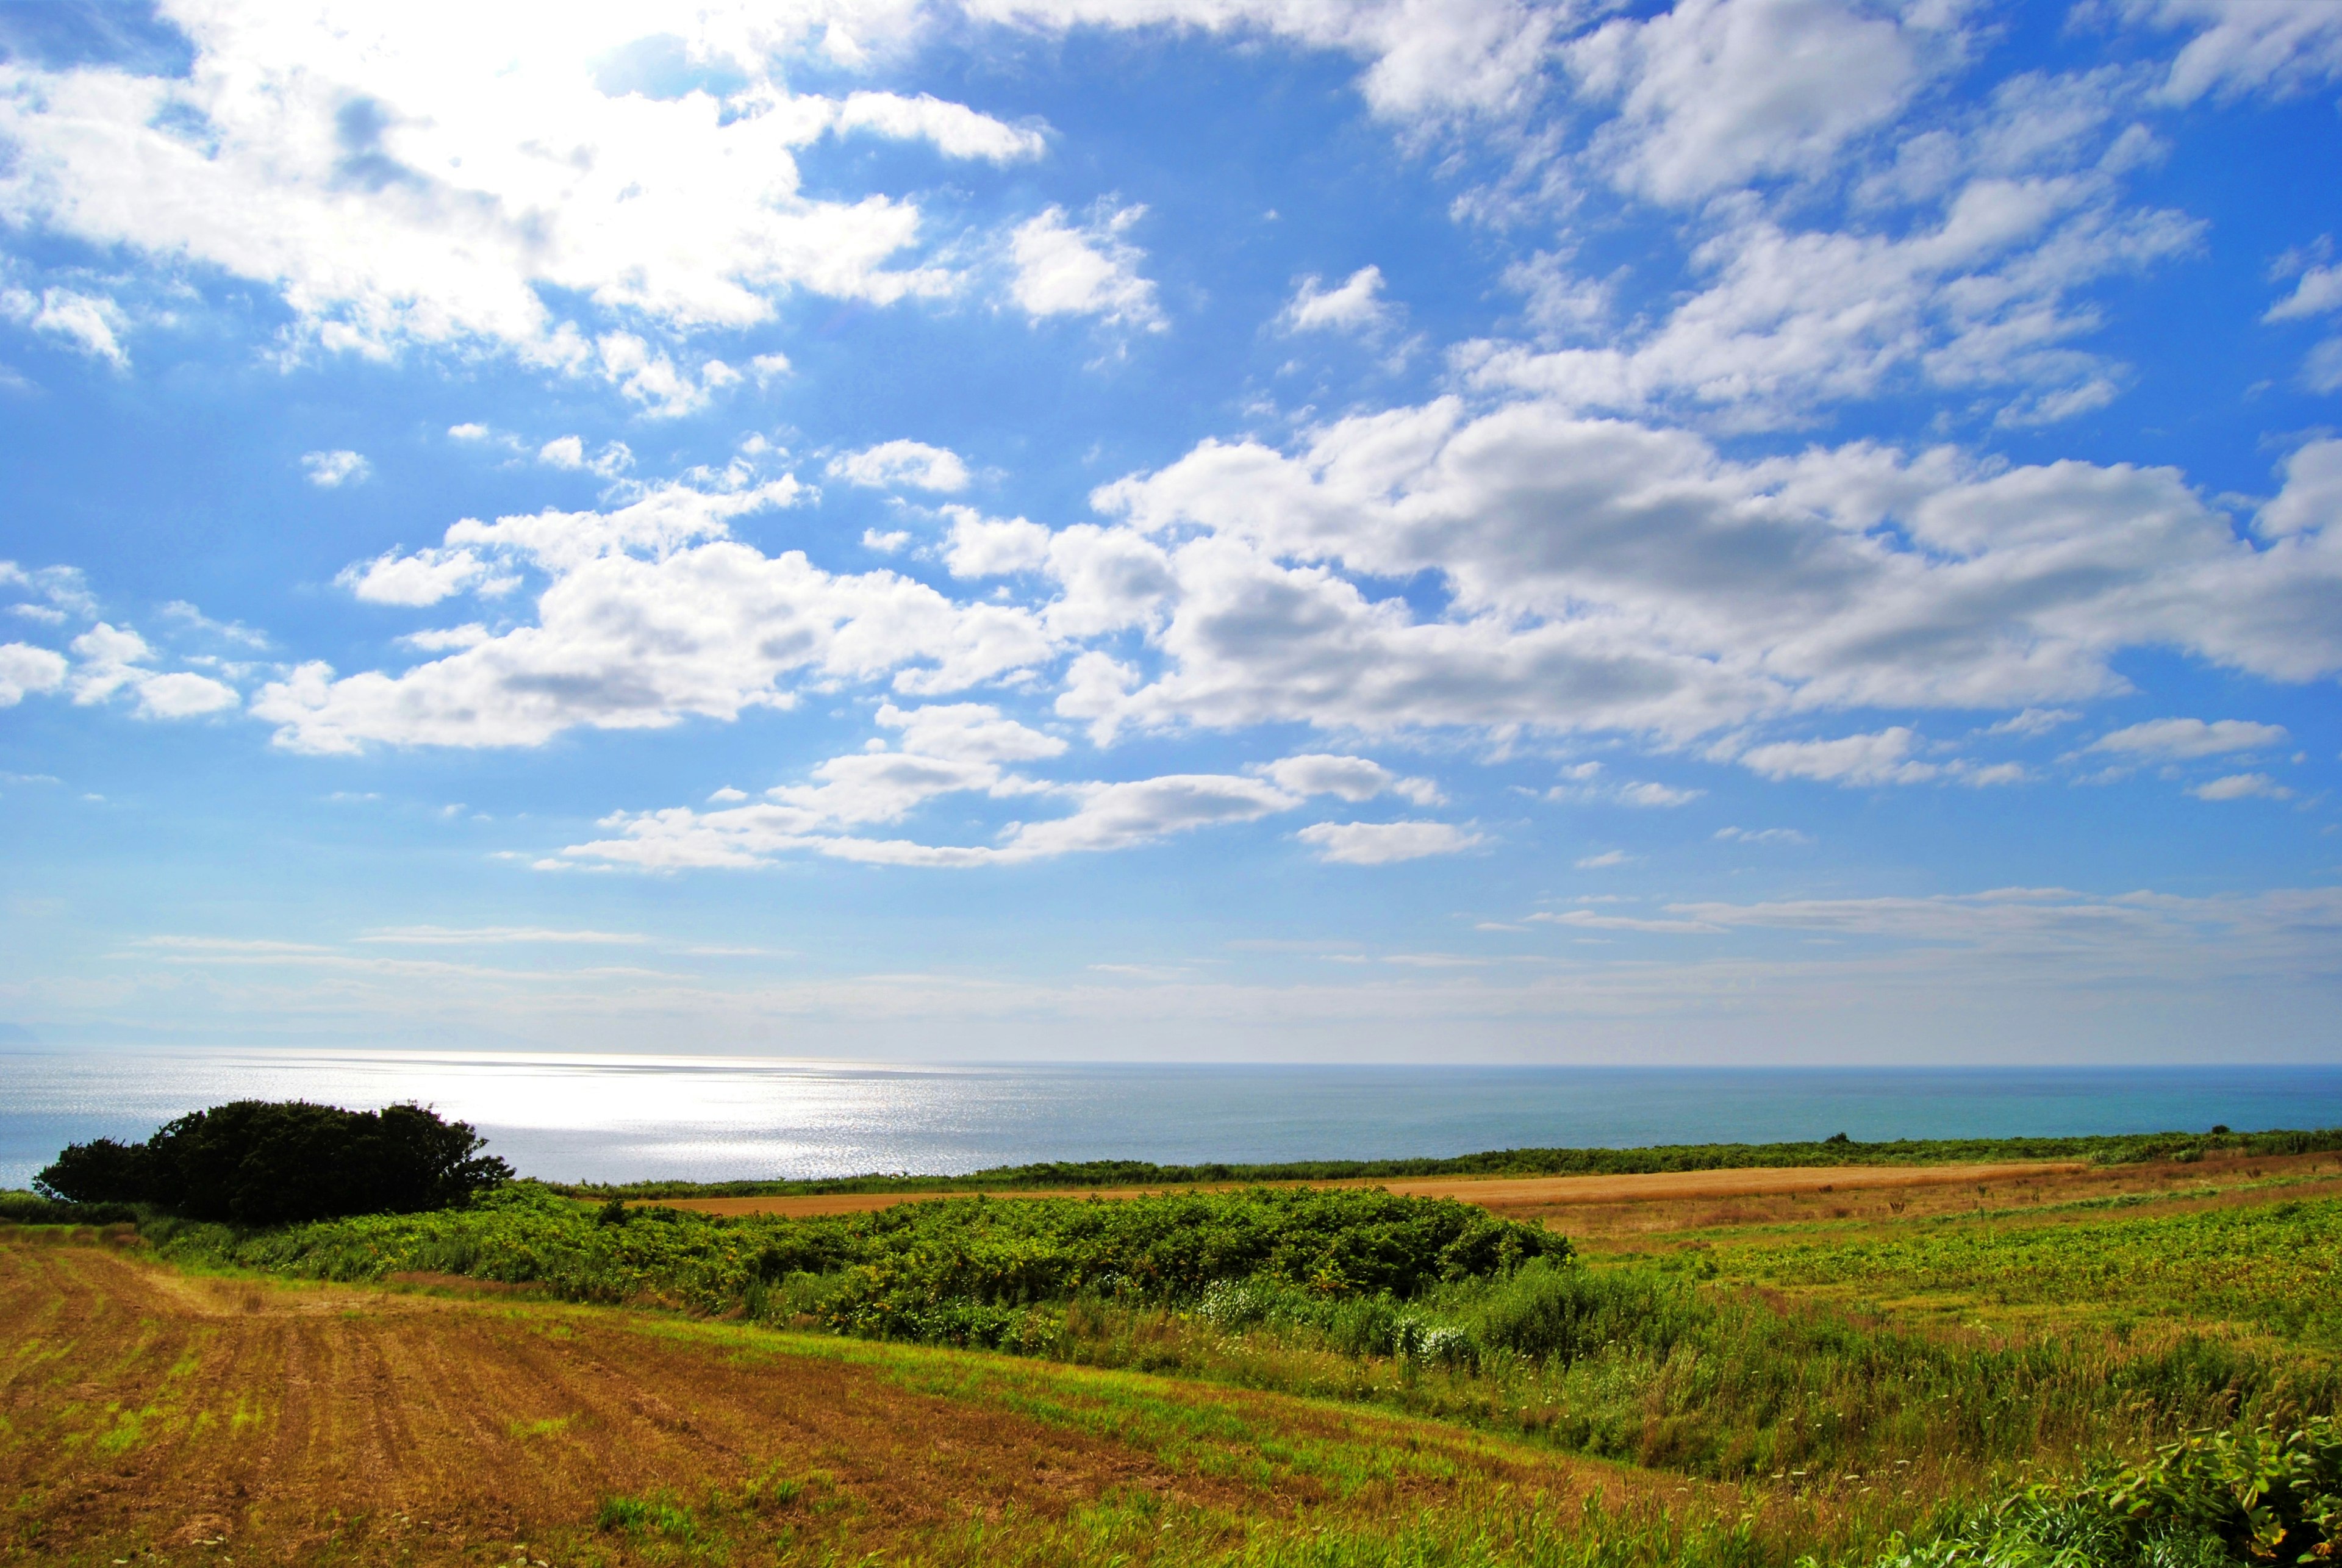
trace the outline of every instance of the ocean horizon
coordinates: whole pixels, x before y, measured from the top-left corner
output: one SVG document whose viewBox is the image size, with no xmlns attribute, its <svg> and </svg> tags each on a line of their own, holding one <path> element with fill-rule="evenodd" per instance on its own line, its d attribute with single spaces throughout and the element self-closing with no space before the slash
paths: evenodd
<svg viewBox="0 0 2342 1568">
<path fill-rule="evenodd" d="M 1773 1142 L 1847 1135 L 1857 1141 L 2342 1126 L 2342 1064 L 2133 1067 L 1702 1067 L 1017 1063 L 909 1064 L 746 1056 L 641 1056 L 452 1052 L 246 1050 L 223 1053 L 13 1051 L 0 1056 L 10 1087 L 0 1106 L 0 1186 L 21 1187 L 66 1144 L 104 1136 L 135 1140 L 185 1112 L 238 1098 L 300 1098 L 364 1108 L 413 1099 L 474 1124 L 522 1174 L 556 1180 L 809 1178 L 887 1171 L 943 1175 L 1033 1161 L 1126 1158 L 1168 1164 L 1446 1156 L 1501 1148 Z"/>
</svg>

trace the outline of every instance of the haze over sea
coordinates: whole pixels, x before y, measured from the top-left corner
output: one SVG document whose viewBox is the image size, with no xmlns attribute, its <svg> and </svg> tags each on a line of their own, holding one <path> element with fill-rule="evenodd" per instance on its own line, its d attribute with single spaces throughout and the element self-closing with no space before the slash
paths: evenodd
<svg viewBox="0 0 2342 1568">
<path fill-rule="evenodd" d="M 1723 1068 L 1092 1064 L 892 1065 L 783 1058 L 255 1051 L 235 1054 L 12 1052 L 0 1059 L 10 1089 L 0 1104 L 0 1186 L 23 1186 L 65 1144 L 99 1136 L 138 1138 L 181 1113 L 239 1097 L 303 1098 L 365 1108 L 411 1098 L 475 1124 L 524 1174 L 560 1180 L 777 1178 L 896 1171 L 945 1174 L 1028 1161 L 1132 1158 L 1167 1164 L 1443 1155 L 1517 1146 L 1606 1146 L 1819 1139 L 1842 1131 L 1859 1141 L 2342 1125 L 2342 1065 L 2117 1068 Z"/>
</svg>

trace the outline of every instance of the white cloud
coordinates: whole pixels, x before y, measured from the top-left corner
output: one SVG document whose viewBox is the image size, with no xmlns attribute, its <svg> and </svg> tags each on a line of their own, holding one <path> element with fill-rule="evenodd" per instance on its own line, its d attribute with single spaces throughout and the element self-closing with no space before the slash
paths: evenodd
<svg viewBox="0 0 2342 1568">
<path fill-rule="evenodd" d="M 1567 45 L 1563 54 L 1585 96 L 1618 103 L 1619 114 L 1597 136 L 1596 155 L 1620 184 L 1664 202 L 1686 202 L 1761 176 L 1817 174 L 1848 141 L 1892 119 L 1922 81 L 1929 43 L 1921 35 L 1934 8 L 1915 8 L 1901 21 L 1825 0 L 1685 0 L 1646 21 L 1616 19 Z"/>
<path fill-rule="evenodd" d="M 15 706 L 26 694 L 55 691 L 65 684 L 68 666 L 65 658 L 54 651 L 21 643 L 0 644 L 0 708 Z"/>
<path fill-rule="evenodd" d="M 1332 863 L 1373 865 L 1457 853 L 1483 843 L 1483 837 L 1442 822 L 1402 821 L 1385 824 L 1355 823 L 1346 824 L 1319 823 L 1301 829 L 1295 836 L 1320 850 L 1320 859 Z"/>
<path fill-rule="evenodd" d="M 378 5 L 339 0 L 293 13 L 262 0 L 225 0 L 174 15 L 195 51 L 185 75 L 151 76 L 108 65 L 47 71 L 10 64 L 0 128 L 15 153 L 0 189 L 0 212 L 16 223 L 251 278 L 278 291 L 307 339 L 327 349 L 385 355 L 408 344 L 490 345 L 548 369 L 602 375 L 664 413 L 703 398 L 709 377 L 684 378 L 656 349 L 634 357 L 623 334 L 584 334 L 546 303 L 555 296 L 673 338 L 768 321 L 777 299 L 796 290 L 881 303 L 951 287 L 939 268 L 896 265 L 919 235 L 916 206 L 883 195 L 820 199 L 802 191 L 796 150 L 831 133 L 920 139 L 948 158 L 1023 159 L 1042 150 L 1040 133 L 930 98 L 858 91 L 841 100 L 790 93 L 780 60 L 820 19 L 731 5 L 659 19 L 701 57 L 736 69 L 746 82 L 720 100 L 703 89 L 668 97 L 602 89 L 596 65 L 639 40 L 645 21 L 625 7 L 515 5 L 455 17 L 440 5 Z"/>
<path fill-rule="evenodd" d="M 642 935 L 586 929 L 567 929 L 519 926 L 455 927 L 425 924 L 376 929 L 355 938 L 361 943 L 410 945 L 472 945 L 528 944 L 586 944 L 594 945 L 642 944 L 649 940 Z"/>
<path fill-rule="evenodd" d="M 208 676 L 187 672 L 159 673 L 146 665 L 155 653 L 136 632 L 101 621 L 69 644 L 75 660 L 71 674 L 72 700 L 78 705 L 100 704 L 125 689 L 135 695 L 135 717 L 167 720 L 203 715 L 238 705 L 242 698 L 233 687 Z"/>
<path fill-rule="evenodd" d="M 1422 778 L 1403 778 L 1366 758 L 1325 754 L 1306 754 L 1282 758 L 1261 770 L 1282 787 L 1299 794 L 1331 794 L 1356 804 L 1387 792 L 1398 794 L 1424 807 L 1443 804 L 1444 796 L 1433 781 Z"/>
<path fill-rule="evenodd" d="M 299 461 L 310 483 L 321 488 L 334 488 L 347 484 L 362 483 L 371 474 L 371 465 L 366 458 L 355 451 L 340 449 L 328 451 L 314 451 L 304 454 Z"/>
<path fill-rule="evenodd" d="M 1106 324 L 1161 332 L 1168 325 L 1157 306 L 1156 285 L 1139 274 L 1146 254 L 1120 236 L 1146 214 L 1141 205 L 1105 212 L 1092 223 L 1077 227 L 1066 224 L 1065 209 L 1054 205 L 1015 229 L 1009 245 L 1015 274 L 1011 293 L 1018 305 L 1035 319 L 1062 315 L 1094 315 Z"/>
<path fill-rule="evenodd" d="M 963 460 L 950 450 L 907 439 L 896 439 L 834 457 L 827 465 L 827 474 L 857 485 L 875 488 L 916 488 L 935 492 L 956 493 L 967 487 L 971 476 Z"/>
<path fill-rule="evenodd" d="M 925 94 L 911 98 L 886 92 L 859 91 L 849 94 L 835 109 L 834 125 L 841 133 L 866 131 L 897 141 L 926 141 L 948 157 L 1003 164 L 1037 159 L 1046 152 L 1046 139 L 1040 130 L 1028 126 L 1012 126 L 958 104 L 943 101 Z"/>
<path fill-rule="evenodd" d="M 468 442 L 476 442 L 487 439 L 491 433 L 488 427 L 482 424 L 468 422 L 455 424 L 448 427 L 447 434 L 453 439 Z"/>
<path fill-rule="evenodd" d="M 2046 423 L 2102 404 L 2117 393 L 2117 370 L 2072 345 L 2100 324 L 2096 306 L 2073 297 L 2087 283 L 2190 251 L 2200 243 L 2201 225 L 2177 212 L 2123 210 L 2104 175 L 2059 173 L 1975 177 L 1946 202 L 1937 223 L 1900 237 L 1857 231 L 1795 231 L 1755 207 L 1693 254 L 1694 269 L 1713 280 L 1646 329 L 1605 345 L 1546 350 L 1521 344 L 1472 343 L 1456 351 L 1456 363 L 1482 387 L 1536 392 L 1583 408 L 1631 412 L 1671 404 L 1716 411 L 1735 424 L 1756 427 L 1807 420 L 1815 406 L 1920 386 L 1939 392 L 1982 390 L 2004 398 L 2003 423 Z"/>
<path fill-rule="evenodd" d="M 130 362 L 116 335 L 128 325 L 123 311 L 112 299 L 60 287 L 47 287 L 36 295 L 22 288 L 0 289 L 0 315 L 64 341 L 80 352 L 120 370 L 127 370 Z"/>
<path fill-rule="evenodd" d="M 359 599 L 369 603 L 414 607 L 427 606 L 475 587 L 493 590 L 512 585 L 512 580 L 495 576 L 489 564 L 471 550 L 435 548 L 402 555 L 394 550 L 372 561 L 345 567 L 335 581 Z"/>
<path fill-rule="evenodd" d="M 1780 828 L 1752 830 L 1731 825 L 1716 831 L 1711 837 L 1718 841 L 1755 844 L 1808 844 L 1814 842 L 1810 836 L 1797 830 Z"/>
<path fill-rule="evenodd" d="M 265 634 L 236 622 L 221 622 L 205 615 L 197 605 L 183 599 L 165 603 L 160 608 L 162 615 L 184 624 L 190 630 L 227 642 L 255 649 L 267 648 L 270 641 Z"/>
<path fill-rule="evenodd" d="M 954 577 L 975 578 L 1014 574 L 1036 569 L 1048 559 L 1050 537 L 1047 528 L 1019 516 L 1012 519 L 991 519 L 966 506 L 948 505 L 942 509 L 952 523 L 944 557 Z"/>
<path fill-rule="evenodd" d="M 1918 737 L 1907 726 L 1897 726 L 1873 734 L 1851 735 L 1831 740 L 1775 743 L 1746 750 L 1736 759 L 1758 774 L 1777 781 L 1796 778 L 1838 784 L 1850 786 L 1923 782 L 1938 776 L 1943 770 L 1937 765 L 1915 760 L 1910 754 Z"/>
<path fill-rule="evenodd" d="M 2325 340 L 2314 347 L 2304 362 L 2302 375 L 2303 385 L 2312 391 L 2327 394 L 2342 390 L 2342 335 Z"/>
<path fill-rule="evenodd" d="M 155 674 L 137 683 L 137 714 L 142 717 L 171 719 L 202 715 L 237 706 L 242 699 L 235 689 L 223 683 L 197 674 L 182 672 Z"/>
<path fill-rule="evenodd" d="M 2227 100 L 2257 93 L 2283 98 L 2342 78 L 2342 10 L 2325 0 L 2121 0 L 2120 10 L 2133 21 L 2158 28 L 2196 33 L 2172 63 L 2161 93 L 2170 102 L 2187 105 L 2206 95 Z"/>
<path fill-rule="evenodd" d="M 885 554 L 898 554 L 911 544 L 912 536 L 907 530 L 892 530 L 883 531 L 873 528 L 866 528 L 861 537 L 861 542 L 865 548 Z"/>
<path fill-rule="evenodd" d="M 2342 266 L 2331 265 L 2307 268 L 2291 295 L 2267 310 L 2262 320 L 2272 323 L 2302 318 L 2342 309 Z"/>
<path fill-rule="evenodd" d="M 73 678 L 73 701 L 78 705 L 88 705 L 106 700 L 125 686 L 133 686 L 154 674 L 140 663 L 153 656 L 153 650 L 136 632 L 101 622 L 75 639 L 69 647 L 76 662 Z"/>
<path fill-rule="evenodd" d="M 475 622 L 450 628 L 426 630 L 405 634 L 397 639 L 400 644 L 419 652 L 433 653 L 469 648 L 489 640 L 491 634 L 482 624 Z"/>
<path fill-rule="evenodd" d="M 1140 28 L 1170 25 L 1227 32 L 1256 28 L 1318 48 L 1334 50 L 1371 62 L 1360 85 L 1368 105 L 1381 115 L 1404 121 L 1439 121 L 1464 115 L 1500 113 L 1519 107 L 1533 96 L 1563 15 L 1555 9 L 1508 0 L 1451 0 L 1431 6 L 1416 0 L 1359 0 L 1334 6 L 1306 0 L 963 0 L 959 9 L 973 16 L 1056 30 L 1086 26 Z"/>
<path fill-rule="evenodd" d="M 746 708 L 793 705 L 792 677 L 834 683 L 888 680 L 898 694 L 920 695 L 961 690 L 1047 660 L 1055 646 L 1032 612 L 1003 604 L 959 605 L 922 584 L 884 570 L 858 575 L 826 573 L 796 550 L 771 556 L 729 537 L 731 519 L 797 502 L 806 491 L 787 477 L 726 492 L 659 484 L 610 512 L 547 513 L 454 524 L 435 549 L 355 566 L 345 577 L 379 596 L 405 592 L 415 603 L 475 583 L 484 589 L 504 580 L 487 573 L 535 573 L 545 580 L 535 619 L 398 674 L 370 671 L 339 678 L 324 664 L 307 664 L 256 694 L 252 711 L 278 724 L 277 744 L 305 751 L 350 752 L 369 742 L 469 746 L 534 746 L 571 727 L 663 728 L 694 716 L 732 720 Z"/>
<path fill-rule="evenodd" d="M 2218 802 L 2252 798 L 2264 798 L 2281 801 L 2292 798 L 2293 791 L 2277 784 L 2267 774 L 2248 773 L 2224 776 L 2190 788 L 2187 793 L 2202 800 Z"/>
<path fill-rule="evenodd" d="M 1337 287 L 1325 290 L 1316 274 L 1304 278 L 1278 320 L 1286 330 L 1294 332 L 1325 330 L 1370 333 L 1386 325 L 1395 317 L 1395 308 L 1380 297 L 1384 280 L 1377 265 L 1362 267 Z"/>
<path fill-rule="evenodd" d="M 1579 858 L 1575 863 L 1576 868 L 1583 870 L 1613 868 L 1632 863 L 1636 858 L 1621 850 L 1615 849 Z"/>
<path fill-rule="evenodd" d="M 555 468 L 573 471 L 585 470 L 606 478 L 616 478 L 634 465 L 634 454 L 625 443 L 616 441 L 606 443 L 599 453 L 589 456 L 581 437 L 572 434 L 555 438 L 544 444 L 536 454 L 540 462 Z"/>
<path fill-rule="evenodd" d="M 2307 443 L 2289 455 L 2284 465 L 2285 482 L 2278 494 L 2260 509 L 2254 519 L 2255 531 L 2267 539 L 2296 541 L 2298 546 L 2313 546 L 2328 526 L 2342 518 L 2342 440 L 2326 439 Z"/>
<path fill-rule="evenodd" d="M 875 715 L 879 725 L 902 731 L 901 744 L 906 752 L 954 760 L 1000 763 L 1039 760 L 1061 755 L 1066 749 L 1065 741 L 1001 716 L 996 708 L 982 704 L 931 704 L 906 710 L 885 703 Z"/>
<path fill-rule="evenodd" d="M 1680 806 L 1705 795 L 1705 790 L 1671 786 L 1655 782 L 1626 780 L 1614 784 L 1602 781 L 1603 764 L 1590 761 L 1562 768 L 1563 783 L 1545 792 L 1546 800 L 1566 804 L 1611 803 L 1643 808 Z"/>
<path fill-rule="evenodd" d="M 1285 758 L 1263 770 L 1265 775 L 1174 774 L 1122 782 L 1046 783 L 1009 771 L 1014 764 L 1061 757 L 1066 744 L 979 704 L 929 704 L 910 709 L 886 704 L 876 714 L 880 727 L 900 733 L 901 750 L 875 747 L 834 757 L 813 768 L 808 783 L 776 786 L 754 802 L 736 792 L 718 792 L 714 811 L 679 808 L 613 814 L 601 824 L 610 836 L 567 847 L 553 864 L 615 862 L 651 869 L 756 866 L 782 854 L 808 854 L 872 864 L 963 868 L 1126 849 L 1210 825 L 1247 822 L 1299 808 L 1314 796 L 1361 801 L 1387 792 L 1427 805 L 1440 798 L 1428 780 L 1400 778 L 1366 759 L 1320 754 Z M 1069 805 L 1066 814 L 1013 823 L 987 844 L 939 844 L 872 835 L 869 826 L 897 822 L 930 802 L 952 794 Z M 1453 852 L 1480 842 L 1477 836 L 1439 823 L 1314 824 L 1298 834 L 1331 859 L 1367 864 Z"/>
<path fill-rule="evenodd" d="M 2203 721 L 2191 718 L 2167 718 L 2137 724 L 2104 735 L 2084 749 L 2090 752 L 2108 752 L 2135 756 L 2187 759 L 2279 745 L 2288 737 L 2284 726 L 2237 720 Z"/>
<path fill-rule="evenodd" d="M 1723 927 L 1699 920 L 1658 919 L 1600 914 L 1579 908 L 1564 912 L 1538 912 L 1525 917 L 1529 921 L 1580 929 L 1677 934 L 1710 934 L 1722 933 Z"/>
<path fill-rule="evenodd" d="M 2035 736 L 2078 720 L 2082 715 L 2076 710 L 2027 707 L 2011 717 L 1990 725 L 1983 733 L 1988 735 L 2015 735 L 2027 737 Z"/>
<path fill-rule="evenodd" d="M 1076 661 L 1057 709 L 1107 740 L 1125 728 L 1294 722 L 1372 732 L 1426 726 L 1639 731 L 1681 740 L 1796 712 L 1886 707 L 2025 708 L 2124 690 L 2111 662 L 2123 648 L 2163 644 L 2266 678 L 2303 681 L 2342 670 L 2342 535 L 2327 528 L 2323 499 L 2342 472 L 2323 443 L 2294 454 L 2286 485 L 2256 524 L 2267 547 L 2250 546 L 2172 470 L 2066 462 L 1995 471 L 1947 447 L 1913 456 L 1866 443 L 1744 464 L 1725 461 L 1703 438 L 1524 402 L 1474 414 L 1447 399 L 1321 426 L 1286 454 L 1253 442 L 1206 441 L 1167 467 L 1100 488 L 1092 502 L 1160 549 L 1158 575 L 1125 613 L 1147 630 L 1152 662 Z M 1917 780 L 1948 768 L 1916 756 L 1907 728 L 1835 742 L 1748 745 L 1749 766 L 1781 776 Z M 1433 575 L 1449 597 L 1430 614 L 1360 584 Z"/>
</svg>

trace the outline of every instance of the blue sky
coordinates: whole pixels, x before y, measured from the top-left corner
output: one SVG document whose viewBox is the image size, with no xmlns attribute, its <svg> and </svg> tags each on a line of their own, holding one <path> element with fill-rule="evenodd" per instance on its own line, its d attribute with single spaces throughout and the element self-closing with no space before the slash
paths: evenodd
<svg viewBox="0 0 2342 1568">
<path fill-rule="evenodd" d="M 829 1056 L 1712 1062 L 2333 1059 L 2342 952 L 2342 10 L 2325 0 L 2092 0 L 2072 7 L 1735 0 L 1664 7 L 1479 0 L 840 0 L 699 5 L 166 2 L 12 10 L 0 74 L 0 818 L 7 848 L 0 1022 L 45 1043 L 754 1051 Z"/>
</svg>

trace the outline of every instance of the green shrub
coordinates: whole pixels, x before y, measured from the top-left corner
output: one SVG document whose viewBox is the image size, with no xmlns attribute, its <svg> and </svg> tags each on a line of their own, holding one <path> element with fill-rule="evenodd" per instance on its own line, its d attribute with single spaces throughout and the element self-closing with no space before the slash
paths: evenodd
<svg viewBox="0 0 2342 1568">
<path fill-rule="evenodd" d="M 1966 1517 L 1919 1545 L 1899 1543 L 1876 1568 L 2206 1568 L 2329 1563 L 2342 1551 L 2342 1427 L 2329 1417 L 2314 1417 L 2296 1427 L 2202 1432 L 2159 1448 L 2151 1461 L 2071 1485 L 2037 1485 Z"/>
<path fill-rule="evenodd" d="M 485 1143 L 467 1124 L 447 1122 L 415 1104 L 395 1104 L 378 1112 L 355 1112 L 299 1102 L 239 1101 L 178 1118 L 136 1146 L 103 1139 L 68 1147 L 35 1179 L 36 1189 L 52 1198 L 86 1203 L 146 1203 L 185 1217 L 260 1226 L 368 1213 L 411 1213 L 455 1205 L 512 1178 L 509 1165 L 480 1152 Z"/>
<path fill-rule="evenodd" d="M 0 1190 L 0 1223 L 100 1225 L 137 1222 L 137 1211 L 128 1204 L 109 1203 L 73 1203 L 18 1190 Z"/>
</svg>

